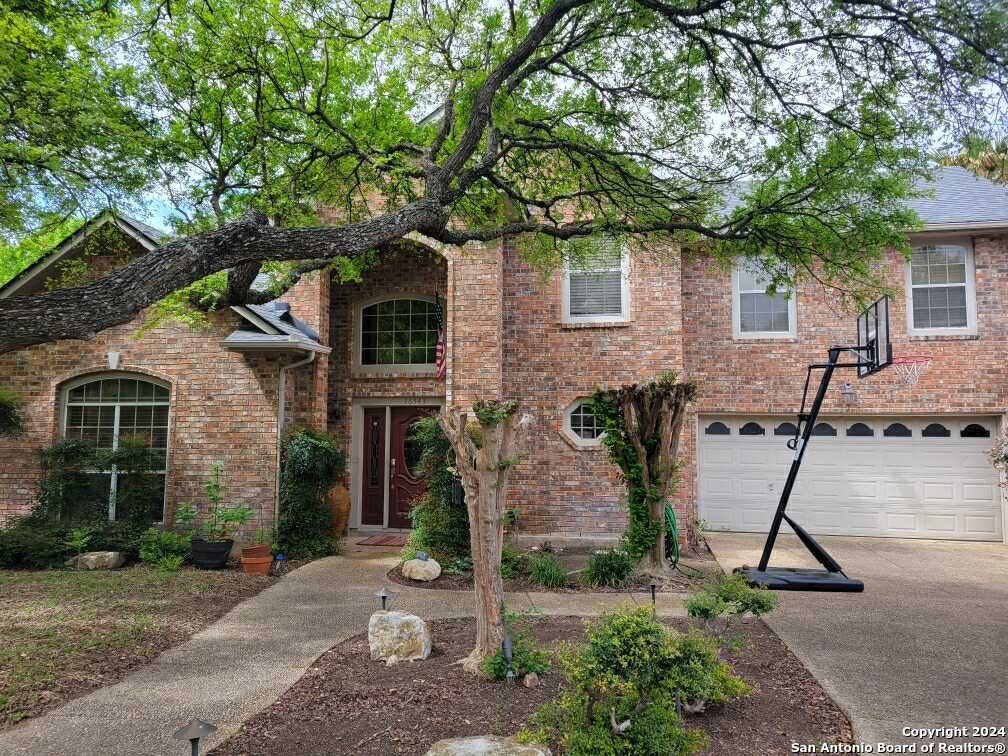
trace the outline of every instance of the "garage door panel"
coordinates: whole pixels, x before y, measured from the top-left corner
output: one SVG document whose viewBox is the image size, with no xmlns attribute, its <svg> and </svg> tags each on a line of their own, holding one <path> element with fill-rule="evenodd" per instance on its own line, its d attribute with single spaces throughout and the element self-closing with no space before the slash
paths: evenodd
<svg viewBox="0 0 1008 756">
<path fill-rule="evenodd" d="M 962 438 L 959 432 L 971 422 L 996 429 L 993 419 L 959 418 L 828 418 L 838 436 L 813 436 L 788 509 L 811 533 L 1000 540 L 1002 535 L 1001 494 L 996 474 L 988 461 L 989 438 Z M 700 510 L 709 527 L 716 529 L 766 532 L 794 453 L 784 445 L 789 437 L 771 435 L 781 422 L 793 422 L 793 418 L 750 418 L 710 418 L 701 422 L 698 449 Z M 730 427 L 732 435 L 704 438 L 703 428 L 715 419 Z M 739 428 L 752 421 L 767 429 L 767 436 L 739 436 Z M 924 437 L 921 432 L 934 421 L 949 429 L 949 436 Z M 911 437 L 884 436 L 883 430 L 899 422 L 911 430 Z M 875 435 L 845 435 L 853 423 L 864 423 Z"/>
</svg>

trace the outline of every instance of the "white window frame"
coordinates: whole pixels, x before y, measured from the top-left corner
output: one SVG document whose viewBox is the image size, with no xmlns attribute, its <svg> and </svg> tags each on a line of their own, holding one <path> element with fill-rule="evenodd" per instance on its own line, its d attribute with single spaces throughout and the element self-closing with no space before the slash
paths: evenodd
<svg viewBox="0 0 1008 756">
<path fill-rule="evenodd" d="M 436 371 L 436 363 L 414 364 L 362 364 L 362 339 L 363 311 L 368 307 L 388 301 L 407 299 L 435 303 L 433 296 L 411 292 L 398 292 L 379 296 L 357 303 L 355 307 L 352 351 L 352 359 L 353 371 L 359 373 L 435 375 Z M 443 329 L 447 329 L 447 306 L 443 299 Z M 447 333 L 445 333 L 445 348 L 447 351 Z"/>
<path fill-rule="evenodd" d="M 912 259 L 905 262 L 905 286 L 908 335 L 913 336 L 968 336 L 977 334 L 976 281 L 973 245 L 970 240 L 959 237 L 937 238 L 915 241 L 912 245 L 912 252 L 927 246 L 957 246 L 965 249 L 966 275 L 966 304 L 967 326 L 960 327 L 915 328 L 913 318 L 913 292 L 914 286 L 912 282 Z M 924 288 L 948 286 L 950 284 L 920 284 L 915 288 Z"/>
<path fill-rule="evenodd" d="M 164 468 L 149 472 L 165 476 L 165 484 L 162 502 L 161 518 L 153 524 L 163 524 L 168 491 L 167 476 L 171 451 L 171 442 L 173 423 L 173 387 L 167 382 L 146 374 L 116 371 L 85 375 L 64 384 L 60 391 L 59 418 L 60 437 L 65 439 L 68 417 L 69 395 L 72 390 L 82 385 L 103 380 L 116 378 L 143 381 L 168 390 L 168 418 Z M 120 424 L 120 408 L 125 405 L 136 406 L 148 406 L 147 404 L 124 402 L 76 401 L 72 402 L 76 406 L 114 406 L 113 451 L 118 448 Z M 109 471 L 97 470 L 89 472 L 102 473 L 108 472 L 111 476 L 108 508 L 108 521 L 115 521 L 115 501 L 117 489 L 118 471 L 114 469 Z M 150 406 L 161 406 L 161 403 L 150 402 Z"/>
<path fill-rule="evenodd" d="M 571 422 L 571 418 L 574 411 L 584 404 L 590 401 L 590 397 L 580 397 L 569 404 L 564 410 L 563 414 L 562 431 L 565 437 L 578 448 L 589 449 L 597 449 L 602 447 L 602 441 L 605 436 L 604 432 L 595 439 L 585 439 L 574 432 Z"/>
<path fill-rule="evenodd" d="M 779 291 L 778 295 L 787 293 L 789 330 L 785 331 L 741 331 L 741 294 L 746 293 L 762 293 L 755 290 L 747 289 L 743 292 L 740 287 L 740 275 L 743 265 L 736 265 L 732 272 L 732 320 L 733 338 L 737 340 L 754 339 L 797 339 L 797 293 L 793 290 L 789 292 Z"/>
<path fill-rule="evenodd" d="M 562 275 L 562 323 L 602 323 L 625 322 L 629 320 L 630 295 L 629 286 L 629 256 L 624 246 L 620 244 L 621 302 L 621 312 L 617 314 L 585 315 L 570 315 L 570 277 L 572 270 L 569 262 L 565 265 Z M 600 272 L 612 272 L 614 268 L 600 269 Z M 578 273 L 585 271 L 572 271 Z"/>
</svg>

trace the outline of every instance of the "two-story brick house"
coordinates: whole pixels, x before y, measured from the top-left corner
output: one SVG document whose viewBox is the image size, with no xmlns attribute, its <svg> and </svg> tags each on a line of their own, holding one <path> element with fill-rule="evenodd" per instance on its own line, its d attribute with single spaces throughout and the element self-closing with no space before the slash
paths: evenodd
<svg viewBox="0 0 1008 756">
<path fill-rule="evenodd" d="M 0 356 L 0 381 L 11 384 L 27 401 L 28 435 L 0 442 L 0 516 L 25 511 L 32 503 L 35 467 L 31 450 L 67 433 L 112 444 L 122 432 L 142 426 L 166 446 L 165 507 L 199 497 L 199 484 L 211 462 L 223 461 L 231 496 L 272 518 L 276 493 L 276 455 L 282 430 L 295 424 L 324 428 L 347 439 L 353 527 L 407 527 L 409 502 L 416 491 L 408 427 L 421 413 L 490 397 L 518 398 L 533 418 L 510 498 L 521 513 L 517 531 L 526 538 L 616 538 L 624 527 L 620 487 L 585 401 L 596 387 L 647 379 L 674 368 L 700 385 L 684 442 L 677 507 L 715 529 L 765 531 L 791 454 L 783 444 L 790 433 L 808 363 L 822 359 L 828 346 L 854 339 L 853 316 L 836 311 L 829 295 L 810 283 L 790 295 L 767 296 L 757 274 L 743 268 L 726 272 L 698 254 L 643 259 L 607 243 L 590 272 L 565 269 L 546 282 L 522 260 L 512 241 L 446 250 L 418 239 L 412 248 L 366 272 L 362 283 L 336 284 L 317 274 L 304 279 L 276 305 L 217 313 L 207 330 L 165 324 L 136 339 L 137 322 L 103 332 L 92 342 L 59 342 Z M 891 369 L 864 380 L 841 374 L 829 398 L 791 508 L 813 533 L 1003 540 L 1006 515 L 997 475 L 986 457 L 1008 409 L 1008 378 L 1003 359 L 1008 333 L 1008 191 L 954 167 L 939 172 L 932 197 L 913 204 L 926 225 L 912 236 L 912 261 L 893 253 L 886 260 L 890 281 L 905 291 L 891 302 L 893 352 L 933 355 L 933 363 L 916 387 L 904 387 Z M 79 253 L 81 238 L 73 238 L 0 290 L 0 297 L 40 289 L 59 261 Z M 139 249 L 158 242 L 155 232 L 118 215 L 95 222 L 113 223 Z M 439 378 L 434 357 L 443 319 L 446 373 Z"/>
</svg>

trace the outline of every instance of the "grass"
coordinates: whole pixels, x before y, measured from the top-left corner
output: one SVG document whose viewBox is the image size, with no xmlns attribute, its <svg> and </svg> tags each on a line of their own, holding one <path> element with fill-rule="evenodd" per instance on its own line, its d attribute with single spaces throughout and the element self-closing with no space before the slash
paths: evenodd
<svg viewBox="0 0 1008 756">
<path fill-rule="evenodd" d="M 237 571 L 200 571 L 189 569 L 171 573 L 141 565 L 117 571 L 0 571 L 0 712 L 0 730 L 93 689 L 116 681 L 169 647 L 184 640 L 240 602 L 273 582 L 273 578 L 245 575 Z"/>
</svg>

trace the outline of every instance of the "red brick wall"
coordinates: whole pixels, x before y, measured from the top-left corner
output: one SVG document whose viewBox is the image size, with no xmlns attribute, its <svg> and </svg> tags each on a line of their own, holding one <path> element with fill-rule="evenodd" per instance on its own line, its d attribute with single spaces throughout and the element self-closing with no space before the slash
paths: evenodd
<svg viewBox="0 0 1008 756">
<path fill-rule="evenodd" d="M 285 433 L 292 428 L 301 427 L 325 432 L 327 428 L 328 404 L 328 382 L 329 356 L 318 352 L 313 362 L 308 365 L 288 371 L 286 381 Z M 282 297 L 289 304 L 293 315 L 316 330 L 321 344 L 328 346 L 330 334 L 330 275 L 322 272 L 313 272 L 303 278 Z"/>
</svg>

